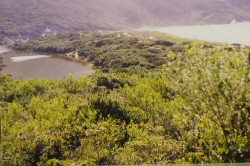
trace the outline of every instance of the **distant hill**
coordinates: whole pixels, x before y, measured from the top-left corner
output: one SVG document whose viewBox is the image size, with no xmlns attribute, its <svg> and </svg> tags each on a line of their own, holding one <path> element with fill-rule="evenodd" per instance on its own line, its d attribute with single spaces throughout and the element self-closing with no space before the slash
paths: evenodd
<svg viewBox="0 0 250 166">
<path fill-rule="evenodd" d="M 107 29 L 112 30 L 117 29 L 121 30 L 126 29 L 136 28 L 144 26 L 158 26 L 181 25 L 207 24 L 214 23 L 229 23 L 233 20 L 242 21 L 250 21 L 250 12 L 249 8 L 250 4 L 250 0 L 153 0 L 89 0 L 9 0 L 0 0 L 0 35 L 16 36 L 20 35 L 25 36 L 38 36 L 45 32 L 56 32 L 82 30 L 90 30 Z"/>
</svg>

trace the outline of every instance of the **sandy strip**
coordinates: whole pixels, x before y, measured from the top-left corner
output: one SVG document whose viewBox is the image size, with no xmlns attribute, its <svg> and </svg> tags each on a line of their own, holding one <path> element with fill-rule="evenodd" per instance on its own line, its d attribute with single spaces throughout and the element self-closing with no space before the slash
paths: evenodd
<svg viewBox="0 0 250 166">
<path fill-rule="evenodd" d="M 34 56 L 25 56 L 11 57 L 10 59 L 14 62 L 21 62 L 29 60 L 39 59 L 42 58 L 47 58 L 51 56 L 43 55 L 36 55 Z"/>
</svg>

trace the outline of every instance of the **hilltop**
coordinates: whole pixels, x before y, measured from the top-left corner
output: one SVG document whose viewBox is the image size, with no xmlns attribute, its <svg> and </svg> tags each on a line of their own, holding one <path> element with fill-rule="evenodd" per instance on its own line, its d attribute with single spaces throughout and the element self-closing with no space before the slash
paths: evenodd
<svg viewBox="0 0 250 166">
<path fill-rule="evenodd" d="M 112 0 L 60 0 L 60 2 L 56 1 L 46 0 L 41 1 L 37 0 L 0 0 L 0 35 L 18 37 L 30 37 L 39 36 L 45 32 L 58 32 L 82 30 L 97 30 L 101 29 L 110 30 L 124 30 L 133 29 L 145 26 L 158 26 L 181 25 L 207 24 L 216 23 L 229 23 L 233 20 L 240 21 L 250 21 L 250 12 L 247 7 L 250 5 L 250 1 L 246 0 L 236 1 L 238 0 L 184 0 L 180 1 L 172 0 L 159 0 L 155 1 L 147 0 L 128 0 L 124 1 Z"/>
</svg>

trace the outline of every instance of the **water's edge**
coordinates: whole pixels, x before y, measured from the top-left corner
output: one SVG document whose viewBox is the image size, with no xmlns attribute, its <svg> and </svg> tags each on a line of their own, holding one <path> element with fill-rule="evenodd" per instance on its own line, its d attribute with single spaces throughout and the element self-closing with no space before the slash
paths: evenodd
<svg viewBox="0 0 250 166">
<path fill-rule="evenodd" d="M 75 75 L 76 77 L 92 75 L 95 72 L 91 65 L 85 62 L 75 59 L 69 58 L 63 55 L 48 54 L 32 52 L 18 51 L 9 49 L 3 46 L 0 46 L 0 68 L 1 66 L 0 74 L 11 74 L 14 79 L 25 79 L 23 80 L 34 78 L 62 79 L 62 78 L 66 77 L 71 74 Z"/>
</svg>

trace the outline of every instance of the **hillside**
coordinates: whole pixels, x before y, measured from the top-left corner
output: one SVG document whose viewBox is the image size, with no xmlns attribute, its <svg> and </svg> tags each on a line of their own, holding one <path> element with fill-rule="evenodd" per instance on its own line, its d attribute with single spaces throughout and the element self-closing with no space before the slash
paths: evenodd
<svg viewBox="0 0 250 166">
<path fill-rule="evenodd" d="M 193 43 L 181 42 L 177 45 L 167 40 L 157 40 L 137 38 L 132 35 L 115 33 L 106 34 L 86 33 L 64 33 L 16 44 L 16 49 L 38 51 L 42 53 L 65 53 L 71 51 L 79 51 L 79 57 L 92 62 L 96 68 L 96 73 L 88 77 L 82 77 L 77 79 L 72 76 L 61 80 L 32 79 L 27 81 L 15 80 L 6 75 L 0 75 L 0 107 L 2 114 L 3 165 L 22 165 L 26 166 L 43 165 L 56 165 L 60 166 L 85 165 L 142 165 L 216 163 L 229 163 L 250 162 L 250 114 L 249 49 L 231 48 L 203 43 Z"/>
<path fill-rule="evenodd" d="M 238 0 L 184 0 L 180 1 L 170 0 L 160 0 L 156 1 L 146 0 L 128 0 L 124 1 L 112 0 L 60 0 L 60 2 L 56 1 L 46 0 L 41 1 L 37 0 L 0 0 L 0 33 L 14 36 L 23 35 L 34 36 L 42 34 L 47 28 L 54 32 L 78 30 L 119 29 L 126 29 L 137 28 L 143 26 L 160 26 L 177 25 L 198 24 L 221 23 L 229 23 L 234 19 L 238 21 L 250 21 L 250 13 L 248 9 L 250 5 L 250 1 L 246 0 L 236 1 Z"/>
</svg>

